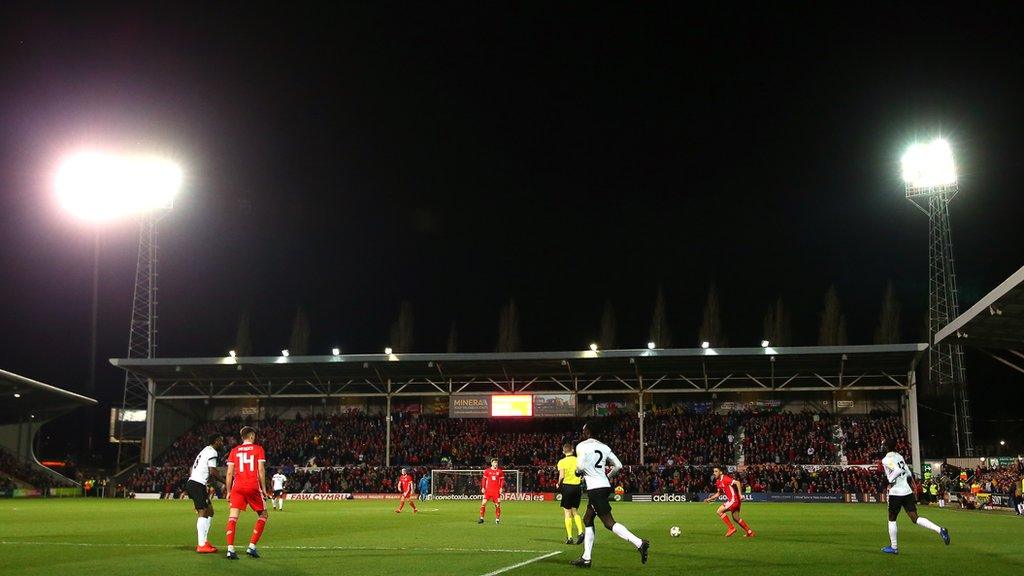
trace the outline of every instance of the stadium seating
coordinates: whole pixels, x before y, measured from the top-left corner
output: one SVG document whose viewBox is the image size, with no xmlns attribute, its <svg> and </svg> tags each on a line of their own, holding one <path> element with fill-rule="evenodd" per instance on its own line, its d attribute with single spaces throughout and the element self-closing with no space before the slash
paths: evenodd
<svg viewBox="0 0 1024 576">
<path fill-rule="evenodd" d="M 0 473 L 21 481 L 37 489 L 45 491 L 52 487 L 65 485 L 58 477 L 47 473 L 18 459 L 13 455 L 0 448 Z M 13 489 L 15 487 L 13 482 L 7 481 L 10 485 L 6 487 Z M 65 484 L 70 485 L 70 481 Z"/>
<path fill-rule="evenodd" d="M 615 451 L 628 467 L 618 480 L 628 491 L 699 492 L 711 489 L 709 465 L 744 464 L 744 478 L 757 490 L 816 492 L 867 491 L 877 478 L 860 469 L 807 471 L 799 466 L 876 462 L 883 439 L 894 435 L 899 438 L 899 449 L 909 459 L 905 430 L 899 417 L 888 414 L 842 417 L 816 413 L 740 412 L 725 414 L 659 411 L 645 417 L 645 460 L 649 466 L 635 466 L 639 462 L 638 421 L 632 414 L 601 417 L 602 436 L 615 439 Z M 290 491 L 310 488 L 314 491 L 369 492 L 390 491 L 400 464 L 417 469 L 417 478 L 431 468 L 481 468 L 494 456 L 500 457 L 504 466 L 523 470 L 523 490 L 552 490 L 558 478 L 553 469 L 563 443 L 578 440 L 579 423 L 571 418 L 518 421 L 486 419 L 455 419 L 434 415 L 397 414 L 392 424 L 392 467 L 384 467 L 386 429 L 382 417 L 355 412 L 341 415 L 261 421 L 258 441 L 265 447 L 272 468 L 317 468 L 321 470 L 291 474 Z M 176 440 L 154 467 L 140 469 L 125 483 L 129 491 L 174 493 L 182 490 L 192 461 L 213 431 L 224 434 L 228 448 L 236 444 L 239 427 L 253 422 L 240 419 L 203 423 Z"/>
</svg>

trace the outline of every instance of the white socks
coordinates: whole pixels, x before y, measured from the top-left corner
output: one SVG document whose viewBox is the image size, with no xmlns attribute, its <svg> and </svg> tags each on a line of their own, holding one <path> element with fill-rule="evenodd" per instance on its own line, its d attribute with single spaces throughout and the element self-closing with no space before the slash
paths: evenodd
<svg viewBox="0 0 1024 576">
<path fill-rule="evenodd" d="M 612 528 L 612 532 L 621 538 L 629 542 L 638 548 L 642 545 L 642 540 L 633 534 L 623 525 L 619 523 L 615 523 Z"/>
<path fill-rule="evenodd" d="M 890 539 L 890 544 L 893 549 L 898 549 L 897 538 L 897 532 L 898 530 L 896 521 L 888 521 L 888 531 Z"/>
<path fill-rule="evenodd" d="M 583 560 L 591 560 L 592 552 L 596 536 L 594 526 L 586 526 L 584 533 L 584 550 L 582 556 Z"/>
<path fill-rule="evenodd" d="M 208 540 L 208 535 L 212 522 L 212 518 L 197 517 L 197 527 L 198 545 L 203 546 Z"/>
<path fill-rule="evenodd" d="M 917 525 L 921 526 L 930 530 L 937 533 L 941 533 L 941 527 L 935 524 L 929 520 L 920 516 L 917 521 Z"/>
</svg>

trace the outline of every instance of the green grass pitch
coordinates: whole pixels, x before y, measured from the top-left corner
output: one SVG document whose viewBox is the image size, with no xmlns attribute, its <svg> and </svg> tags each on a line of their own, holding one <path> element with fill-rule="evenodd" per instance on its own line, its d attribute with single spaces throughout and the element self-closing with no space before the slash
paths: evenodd
<svg viewBox="0 0 1024 576">
<path fill-rule="evenodd" d="M 581 554 L 581 546 L 566 546 L 561 511 L 555 502 L 510 502 L 503 505 L 503 524 L 495 527 L 491 508 L 486 525 L 476 525 L 477 502 L 423 502 L 420 514 L 394 514 L 394 501 L 288 502 L 284 512 L 273 511 L 260 547 L 263 558 L 229 562 L 220 555 L 195 554 L 195 520 L 189 501 L 61 500 L 0 500 L 0 575 L 137 575 L 188 576 L 205 574 L 372 575 L 402 574 L 475 576 L 502 574 L 515 576 L 571 574 L 578 570 L 567 563 Z M 673 574 L 819 575 L 948 574 L 1024 574 L 1024 520 L 1011 515 L 921 507 L 921 514 L 950 529 L 953 545 L 946 547 L 937 535 L 900 518 L 900 557 L 883 555 L 878 550 L 888 543 L 884 504 L 746 504 L 743 515 L 757 533 L 755 539 L 723 538 L 724 529 L 711 504 L 679 503 L 615 503 L 615 518 L 652 543 L 650 563 L 642 567 L 635 549 L 599 525 L 592 572 L 608 574 Z M 218 501 L 210 541 L 223 550 L 227 503 Z M 239 550 L 243 550 L 256 515 L 248 511 L 239 522 Z M 682 537 L 671 538 L 668 529 L 681 526 Z"/>
</svg>

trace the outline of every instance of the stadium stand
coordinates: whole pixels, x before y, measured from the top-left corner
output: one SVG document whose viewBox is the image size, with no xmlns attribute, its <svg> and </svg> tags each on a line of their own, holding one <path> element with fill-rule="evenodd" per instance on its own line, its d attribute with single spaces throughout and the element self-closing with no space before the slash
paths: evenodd
<svg viewBox="0 0 1024 576">
<path fill-rule="evenodd" d="M 49 495 L 54 488 L 78 486 L 75 482 L 39 463 L 33 451 L 33 440 L 43 424 L 83 406 L 96 405 L 95 400 L 0 369 L 0 494 L 11 494 L 20 489 L 28 489 L 35 495 Z"/>
<path fill-rule="evenodd" d="M 176 440 L 154 466 L 139 469 L 125 484 L 131 492 L 179 493 L 188 475 L 188 467 L 211 433 L 221 432 L 229 448 L 238 442 L 237 431 L 245 424 L 259 425 L 259 441 L 266 449 L 271 467 L 289 470 L 291 490 L 333 491 L 348 492 L 389 492 L 402 464 L 417 469 L 417 478 L 433 468 L 483 467 L 492 456 L 500 457 L 504 466 L 522 470 L 524 491 L 553 490 L 558 477 L 553 471 L 562 443 L 576 440 L 579 423 L 573 419 L 506 421 L 483 419 L 456 419 L 434 415 L 396 415 L 392 425 L 394 466 L 383 466 L 384 417 L 353 413 L 256 422 L 242 418 L 203 423 Z M 752 487 L 783 492 L 841 492 L 853 487 L 867 489 L 878 479 L 862 468 L 806 470 L 803 465 L 837 465 L 843 453 L 864 464 L 876 461 L 882 438 L 895 434 L 905 445 L 906 431 L 898 417 L 887 413 L 839 418 L 823 413 L 739 412 L 724 414 L 693 414 L 676 411 L 662 411 L 647 417 L 647 466 L 637 466 L 636 418 L 628 414 L 602 417 L 608 438 L 617 438 L 624 463 L 630 464 L 617 481 L 627 490 L 649 490 L 655 493 L 696 492 L 711 489 L 709 465 L 738 465 L 738 445 L 745 444 L 746 464 L 742 469 Z"/>
</svg>

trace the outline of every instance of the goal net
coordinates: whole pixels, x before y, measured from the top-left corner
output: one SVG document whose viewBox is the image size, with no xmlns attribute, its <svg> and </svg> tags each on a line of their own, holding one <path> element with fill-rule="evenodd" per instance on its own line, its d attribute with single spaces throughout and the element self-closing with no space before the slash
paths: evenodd
<svg viewBox="0 0 1024 576">
<path fill-rule="evenodd" d="M 461 500 L 472 500 L 482 498 L 481 490 L 483 469 L 474 470 L 433 470 L 431 474 L 431 498 Z M 504 491 L 508 493 L 512 492 L 521 493 L 521 471 L 504 469 L 505 481 Z"/>
</svg>

